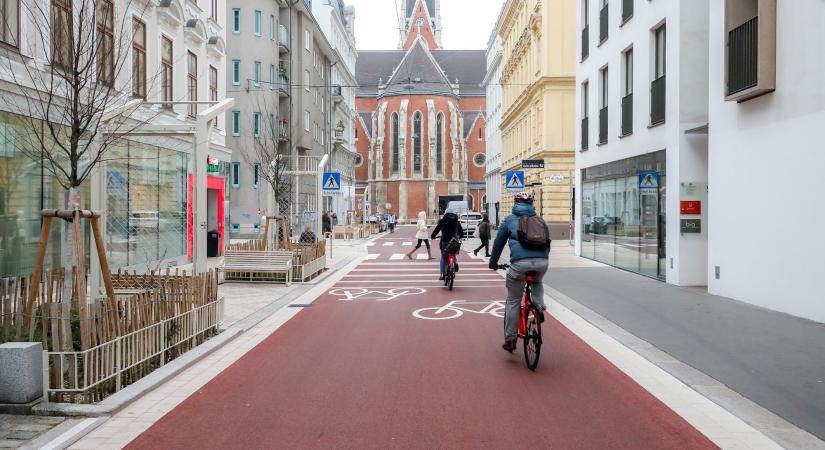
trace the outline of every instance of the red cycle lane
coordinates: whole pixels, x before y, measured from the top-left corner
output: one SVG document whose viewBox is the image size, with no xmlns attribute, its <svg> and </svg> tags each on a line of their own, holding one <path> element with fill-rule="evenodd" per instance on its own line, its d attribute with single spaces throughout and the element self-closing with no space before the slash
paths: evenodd
<svg viewBox="0 0 825 450">
<path fill-rule="evenodd" d="M 438 261 L 402 259 L 412 240 L 413 229 L 404 227 L 369 246 L 372 255 L 305 309 L 133 441 L 129 448 L 262 448 L 629 448 L 714 448 L 711 442 L 551 317 L 544 323 L 545 343 L 537 372 L 530 372 L 524 364 L 520 346 L 513 356 L 500 349 L 502 334 L 501 303 L 505 297 L 504 280 L 482 261 L 462 253 L 454 290 L 450 293 L 438 280 Z"/>
</svg>

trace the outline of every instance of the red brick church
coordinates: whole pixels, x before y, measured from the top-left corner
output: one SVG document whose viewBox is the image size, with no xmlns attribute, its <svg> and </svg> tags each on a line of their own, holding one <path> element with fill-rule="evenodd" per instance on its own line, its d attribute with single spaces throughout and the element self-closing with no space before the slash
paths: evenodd
<svg viewBox="0 0 825 450">
<path fill-rule="evenodd" d="M 356 96 L 356 147 L 359 154 L 356 170 L 357 185 L 362 204 L 360 209 L 375 213 L 395 212 L 401 220 L 415 219 L 420 211 L 426 211 L 431 220 L 442 213 L 449 201 L 466 199 L 473 210 L 480 211 L 484 201 L 485 152 L 484 113 L 486 106 L 485 89 L 482 85 L 486 69 L 485 50 L 444 50 L 441 44 L 440 0 L 402 0 L 399 50 L 379 51 L 360 50 L 356 66 L 356 75 L 359 86 Z"/>
</svg>

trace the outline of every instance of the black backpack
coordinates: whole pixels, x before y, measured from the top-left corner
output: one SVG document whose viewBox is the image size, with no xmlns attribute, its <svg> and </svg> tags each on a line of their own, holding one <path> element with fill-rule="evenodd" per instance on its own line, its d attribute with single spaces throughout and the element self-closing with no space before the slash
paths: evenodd
<svg viewBox="0 0 825 450">
<path fill-rule="evenodd" d="M 547 250 L 550 243 L 549 231 L 545 222 L 541 217 L 535 216 L 523 216 L 519 218 L 517 230 L 517 238 L 522 247 L 533 250 Z"/>
</svg>

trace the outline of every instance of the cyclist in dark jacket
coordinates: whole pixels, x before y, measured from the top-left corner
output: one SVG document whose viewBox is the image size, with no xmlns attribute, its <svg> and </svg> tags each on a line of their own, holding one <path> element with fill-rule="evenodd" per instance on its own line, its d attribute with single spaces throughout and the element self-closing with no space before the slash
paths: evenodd
<svg viewBox="0 0 825 450">
<path fill-rule="evenodd" d="M 448 243 L 454 238 L 461 240 L 463 238 L 464 232 L 456 214 L 452 210 L 448 208 L 430 236 L 434 241 L 441 232 L 440 245 L 441 252 L 440 265 L 441 280 L 444 280 L 447 262 L 447 253 L 444 251 Z"/>
<path fill-rule="evenodd" d="M 531 284 L 532 300 L 540 309 L 544 309 L 542 280 L 548 268 L 550 244 L 543 250 L 524 248 L 518 240 L 518 230 L 519 218 L 525 216 L 536 216 L 532 193 L 523 192 L 515 195 L 512 213 L 504 220 L 496 237 L 489 263 L 490 268 L 496 270 L 505 245 L 509 244 L 510 253 L 509 257 L 510 267 L 507 273 L 506 284 L 508 292 L 505 309 L 505 341 L 502 348 L 509 352 L 515 351 L 518 332 L 518 325 L 519 309 L 527 273 L 536 272 L 536 281 Z"/>
</svg>

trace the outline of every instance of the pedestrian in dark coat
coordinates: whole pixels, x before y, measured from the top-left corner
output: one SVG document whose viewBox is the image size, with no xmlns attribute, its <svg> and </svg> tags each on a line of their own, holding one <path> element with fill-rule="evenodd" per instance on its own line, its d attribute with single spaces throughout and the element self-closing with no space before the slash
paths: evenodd
<svg viewBox="0 0 825 450">
<path fill-rule="evenodd" d="M 488 214 L 484 213 L 482 215 L 482 221 L 478 225 L 478 230 L 479 238 L 481 241 L 481 245 L 474 250 L 474 255 L 478 255 L 478 252 L 483 248 L 485 251 L 485 256 L 490 258 L 489 249 L 489 244 L 491 237 L 491 226 L 489 221 Z"/>
</svg>

